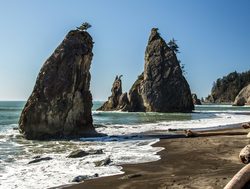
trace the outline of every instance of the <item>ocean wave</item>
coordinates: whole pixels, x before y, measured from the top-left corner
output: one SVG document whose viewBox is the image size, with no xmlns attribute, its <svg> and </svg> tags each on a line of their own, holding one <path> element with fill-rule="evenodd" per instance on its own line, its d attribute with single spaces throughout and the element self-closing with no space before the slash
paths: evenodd
<svg viewBox="0 0 250 189">
<path fill-rule="evenodd" d="M 0 187 L 5 188 L 32 188 L 36 189 L 45 188 L 72 183 L 73 178 L 79 175 L 93 175 L 97 173 L 100 177 L 121 174 L 123 174 L 121 164 L 141 163 L 155 161 L 160 159 L 160 156 L 156 154 L 164 148 L 152 147 L 153 144 L 159 141 L 158 139 L 152 139 L 144 140 L 125 140 L 118 143 L 115 141 L 103 142 L 105 141 L 96 142 L 98 141 L 93 142 L 71 141 L 76 148 L 85 150 L 96 149 L 103 149 L 104 154 L 86 156 L 82 158 L 69 158 L 65 157 L 70 153 L 70 148 L 65 148 L 66 151 L 62 153 L 46 153 L 42 156 L 51 157 L 53 160 L 41 162 L 34 164 L 28 164 L 32 156 L 27 156 L 6 165 L 1 177 L 0 178 Z M 94 162 L 102 160 L 109 157 L 111 159 L 111 163 L 106 166 L 96 166 Z M 63 144 L 58 143 L 57 147 Z"/>
</svg>

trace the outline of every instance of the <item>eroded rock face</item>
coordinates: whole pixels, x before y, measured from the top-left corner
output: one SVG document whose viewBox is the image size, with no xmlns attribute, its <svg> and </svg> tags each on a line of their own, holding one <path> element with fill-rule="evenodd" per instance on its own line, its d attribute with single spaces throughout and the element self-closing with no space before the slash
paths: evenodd
<svg viewBox="0 0 250 189">
<path fill-rule="evenodd" d="M 145 54 L 145 60 L 144 71 L 138 78 L 132 87 L 129 94 L 130 100 L 130 111 L 162 112 L 188 112 L 193 111 L 194 107 L 190 90 L 189 86 L 186 80 L 182 74 L 182 71 L 178 60 L 175 53 L 170 49 L 166 43 L 161 37 L 156 28 L 153 28 L 151 32 Z"/>
<path fill-rule="evenodd" d="M 250 84 L 247 85 L 247 86 L 242 89 L 236 97 L 234 103 L 234 105 L 239 106 L 250 105 Z"/>
<path fill-rule="evenodd" d="M 35 87 L 22 112 L 19 122 L 19 131 L 28 139 L 40 139 L 64 137 L 84 136 L 95 135 L 96 133 L 92 124 L 92 116 L 91 112 L 92 104 L 92 97 L 89 89 L 91 76 L 89 71 L 93 55 L 92 51 L 93 43 L 91 36 L 86 31 L 72 30 L 67 35 L 61 44 L 56 49 L 52 55 L 48 58 L 42 67 L 36 81 Z"/>
<path fill-rule="evenodd" d="M 131 88 L 129 92 L 128 99 L 126 93 L 124 95 L 120 89 L 118 94 L 113 92 L 117 82 L 121 90 L 121 81 L 116 79 L 113 85 L 112 94 L 109 99 L 99 110 L 107 111 L 108 110 L 118 110 L 136 112 L 191 112 L 194 108 L 193 102 L 189 86 L 183 75 L 179 62 L 174 51 L 170 49 L 166 43 L 161 37 L 156 28 L 153 28 L 151 32 L 145 54 L 145 59 L 144 72 L 140 75 Z"/>
<path fill-rule="evenodd" d="M 198 99 L 197 95 L 194 93 L 192 94 L 193 104 L 197 105 L 201 105 L 202 104 L 200 99 Z"/>
<path fill-rule="evenodd" d="M 116 76 L 112 86 L 111 92 L 112 92 L 111 96 L 107 99 L 109 100 L 107 101 L 99 108 L 96 110 L 107 111 L 122 110 L 126 111 L 127 110 L 127 106 L 129 101 L 128 100 L 127 93 L 122 93 L 122 81 L 121 79 L 122 75 L 118 76 L 120 77 Z"/>
</svg>

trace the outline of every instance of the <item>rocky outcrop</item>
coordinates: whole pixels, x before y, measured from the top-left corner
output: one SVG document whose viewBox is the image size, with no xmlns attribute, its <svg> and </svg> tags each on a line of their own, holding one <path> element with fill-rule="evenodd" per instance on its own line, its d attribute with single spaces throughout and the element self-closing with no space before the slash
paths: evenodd
<svg viewBox="0 0 250 189">
<path fill-rule="evenodd" d="M 127 111 L 128 101 L 127 93 L 122 93 L 122 83 L 121 79 L 122 75 L 118 76 L 120 77 L 116 76 L 112 86 L 111 93 L 112 93 L 111 95 L 105 103 L 99 108 L 97 110 L 105 111 L 109 111 L 120 110 Z"/>
<path fill-rule="evenodd" d="M 182 70 L 178 61 L 175 53 L 166 43 L 161 37 L 156 28 L 152 28 L 145 54 L 145 59 L 144 72 L 140 75 L 131 88 L 129 92 L 128 102 L 124 109 L 116 108 L 118 110 L 137 112 L 188 112 L 193 111 L 194 107 L 190 90 L 189 86 L 187 82 L 182 73 Z M 104 104 L 104 106 L 108 106 L 108 104 L 112 104 L 113 94 L 109 99 L 109 103 Z M 125 98 L 122 102 L 126 104 L 127 100 L 125 96 Z M 106 110 L 105 108 L 101 108 L 98 110 Z"/>
<path fill-rule="evenodd" d="M 195 105 L 201 105 L 202 104 L 200 99 L 198 99 L 197 95 L 193 93 L 192 96 L 194 106 Z"/>
<path fill-rule="evenodd" d="M 235 71 L 236 72 L 229 73 L 228 75 L 218 79 L 217 79 L 216 83 L 215 81 L 211 90 L 211 94 L 206 98 L 206 102 L 211 103 L 233 103 L 236 97 L 243 88 L 247 86 L 250 82 L 250 71 L 239 73 Z"/>
<path fill-rule="evenodd" d="M 92 116 L 91 112 L 92 104 L 92 97 L 89 89 L 91 76 L 89 71 L 93 55 L 92 51 L 93 43 L 91 36 L 86 31 L 72 30 L 67 35 L 61 44 L 56 49 L 52 55 L 48 58 L 42 67 L 36 81 L 36 83 L 32 93 L 27 102 L 21 114 L 19 122 L 19 131 L 28 139 L 41 139 L 67 137 L 84 136 L 91 136 L 96 134 L 96 133 L 92 124 Z"/>
<path fill-rule="evenodd" d="M 247 85 L 247 86 L 242 89 L 236 97 L 234 103 L 235 106 L 239 106 L 250 105 L 250 84 Z"/>
<path fill-rule="evenodd" d="M 166 43 L 160 35 L 157 28 L 152 28 L 151 33 L 145 53 L 145 60 L 144 71 L 142 75 L 138 79 L 130 91 L 132 112 L 133 111 L 143 110 L 147 112 L 191 112 L 194 108 L 192 98 L 189 86 L 187 82 L 182 73 L 182 70 L 178 61 L 175 53 Z M 135 104 L 138 107 L 134 107 Z"/>
</svg>

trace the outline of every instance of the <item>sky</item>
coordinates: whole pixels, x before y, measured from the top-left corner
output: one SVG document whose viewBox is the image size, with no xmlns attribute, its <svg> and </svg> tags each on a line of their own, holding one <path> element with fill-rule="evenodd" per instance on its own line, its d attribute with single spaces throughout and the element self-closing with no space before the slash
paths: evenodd
<svg viewBox="0 0 250 189">
<path fill-rule="evenodd" d="M 157 27 L 163 38 L 167 41 L 173 38 L 177 40 L 180 52 L 177 56 L 185 66 L 185 76 L 190 86 L 192 92 L 196 93 L 200 97 L 204 97 L 209 94 L 213 83 L 216 79 L 234 71 L 242 72 L 250 69 L 250 0 L 211 0 L 207 1 L 193 0 L 104 0 L 21 0 L 1 0 L 0 6 L 0 100 L 27 100 L 33 89 L 37 75 L 44 62 L 61 42 L 69 31 L 75 28 L 85 21 L 89 22 L 92 26 L 88 31 L 92 36 L 95 43 L 93 51 L 94 55 L 91 67 L 91 90 L 94 100 L 105 100 L 111 94 L 110 90 L 115 77 L 118 73 L 123 75 L 123 92 L 128 91 L 139 74 L 143 72 L 145 50 L 150 32 L 152 27 Z"/>
</svg>

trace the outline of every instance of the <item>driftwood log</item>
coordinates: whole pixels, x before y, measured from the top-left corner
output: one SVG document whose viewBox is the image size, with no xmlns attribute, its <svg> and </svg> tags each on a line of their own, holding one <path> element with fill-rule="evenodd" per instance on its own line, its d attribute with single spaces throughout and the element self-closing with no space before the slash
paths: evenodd
<svg viewBox="0 0 250 189">
<path fill-rule="evenodd" d="M 244 188 L 244 187 L 250 180 L 250 164 L 248 164 L 245 166 L 235 175 L 234 176 L 230 181 L 224 188 L 225 189 L 240 189 Z"/>
<path fill-rule="evenodd" d="M 197 132 L 190 130 L 185 130 L 184 133 L 185 131 L 185 136 L 188 137 L 202 137 L 215 136 L 222 135 L 226 136 L 241 135 L 245 135 L 249 134 L 247 132 L 235 131 L 207 131 Z"/>
</svg>

